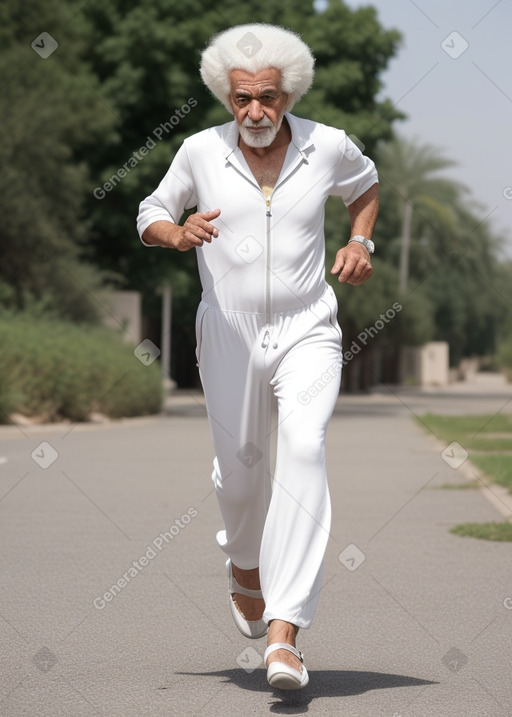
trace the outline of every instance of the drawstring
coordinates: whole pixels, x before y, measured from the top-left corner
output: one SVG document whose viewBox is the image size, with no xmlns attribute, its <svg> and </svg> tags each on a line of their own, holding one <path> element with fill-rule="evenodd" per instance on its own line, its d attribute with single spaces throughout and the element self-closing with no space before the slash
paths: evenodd
<svg viewBox="0 0 512 717">
<path fill-rule="evenodd" d="M 265 349 L 268 347 L 270 340 L 270 330 L 266 328 L 263 338 L 262 342 L 261 347 Z M 273 350 L 274 349 L 278 349 L 278 345 L 277 341 L 274 341 L 272 345 Z"/>
</svg>

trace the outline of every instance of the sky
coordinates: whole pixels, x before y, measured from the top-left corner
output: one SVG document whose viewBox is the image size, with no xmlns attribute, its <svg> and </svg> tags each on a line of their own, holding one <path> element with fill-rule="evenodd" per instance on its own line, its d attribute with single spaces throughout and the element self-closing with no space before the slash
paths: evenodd
<svg viewBox="0 0 512 717">
<path fill-rule="evenodd" d="M 394 124 L 399 134 L 439 147 L 445 156 L 458 164 L 443 173 L 469 186 L 477 217 L 490 223 L 494 233 L 503 238 L 503 257 L 512 258 L 512 42 L 510 36 L 512 29 L 512 0 L 358 0 L 344 0 L 352 8 L 372 5 L 377 8 L 380 23 L 385 29 L 397 28 L 404 36 L 399 51 L 381 77 L 384 87 L 379 97 L 388 97 L 409 119 Z"/>
</svg>

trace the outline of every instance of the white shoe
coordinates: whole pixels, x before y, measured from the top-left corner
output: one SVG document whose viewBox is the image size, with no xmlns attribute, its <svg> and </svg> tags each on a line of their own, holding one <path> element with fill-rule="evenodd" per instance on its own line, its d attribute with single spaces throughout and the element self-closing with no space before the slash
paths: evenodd
<svg viewBox="0 0 512 717">
<path fill-rule="evenodd" d="M 252 621 L 247 621 L 238 608 L 233 599 L 233 593 L 237 593 L 252 598 L 262 598 L 262 590 L 252 590 L 244 587 L 239 584 L 234 577 L 231 562 L 229 558 L 226 563 L 226 569 L 228 574 L 229 586 L 229 602 L 232 616 L 236 626 L 243 635 L 251 639 L 257 639 L 262 637 L 268 632 L 268 626 L 263 619 Z"/>
<path fill-rule="evenodd" d="M 304 663 L 301 672 L 280 661 L 273 661 L 268 665 L 267 672 L 267 680 L 272 687 L 289 690 L 301 689 L 307 685 L 309 681 L 309 676 Z M 266 648 L 264 655 L 265 665 L 269 655 L 273 652 L 279 649 L 285 649 L 292 652 L 303 664 L 303 654 L 293 646 L 286 643 L 274 643 Z"/>
</svg>

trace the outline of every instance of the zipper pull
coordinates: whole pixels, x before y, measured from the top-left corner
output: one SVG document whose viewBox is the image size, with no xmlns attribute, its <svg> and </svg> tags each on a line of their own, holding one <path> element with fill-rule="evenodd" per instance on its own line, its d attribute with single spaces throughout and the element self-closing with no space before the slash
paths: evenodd
<svg viewBox="0 0 512 717">
<path fill-rule="evenodd" d="M 267 197 L 266 200 L 266 209 L 267 207 L 266 215 L 267 217 L 271 217 L 272 215 L 270 209 L 270 197 Z"/>
<path fill-rule="evenodd" d="M 269 344 L 270 335 L 270 331 L 267 329 L 265 332 L 262 342 L 261 347 L 263 348 L 267 348 Z"/>
</svg>

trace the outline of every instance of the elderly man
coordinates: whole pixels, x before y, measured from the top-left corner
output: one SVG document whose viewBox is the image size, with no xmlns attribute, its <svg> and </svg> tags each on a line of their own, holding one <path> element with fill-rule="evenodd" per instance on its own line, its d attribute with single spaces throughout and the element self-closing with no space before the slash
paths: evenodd
<svg viewBox="0 0 512 717">
<path fill-rule="evenodd" d="M 205 83 L 235 119 L 186 139 L 158 188 L 141 203 L 137 226 L 144 244 L 185 251 L 195 248 L 203 291 L 196 318 L 197 358 L 216 455 L 212 477 L 225 527 L 216 537 L 227 558 L 229 601 L 234 622 L 243 634 L 253 639 L 269 634 L 265 660 L 269 684 L 285 689 L 303 688 L 309 680 L 302 654 L 295 648 L 297 630 L 310 627 L 318 602 L 331 515 L 325 464 L 325 431 L 338 395 L 341 370 L 341 338 L 334 292 L 325 280 L 324 205 L 329 194 L 342 197 L 351 221 L 350 241 L 338 251 L 331 271 L 342 282 L 361 284 L 371 276 L 372 232 L 377 214 L 378 190 L 376 169 L 341 130 L 293 116 L 290 108 L 312 85 L 314 60 L 309 49 L 295 33 L 270 25 L 254 24 L 234 27 L 213 37 L 202 55 L 201 74 Z M 271 403 L 277 403 L 277 445 L 275 466 L 270 465 Z M 178 224 L 184 211 L 197 208 L 182 225 Z"/>
</svg>

